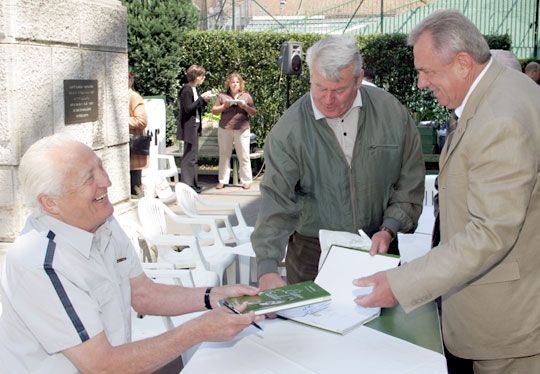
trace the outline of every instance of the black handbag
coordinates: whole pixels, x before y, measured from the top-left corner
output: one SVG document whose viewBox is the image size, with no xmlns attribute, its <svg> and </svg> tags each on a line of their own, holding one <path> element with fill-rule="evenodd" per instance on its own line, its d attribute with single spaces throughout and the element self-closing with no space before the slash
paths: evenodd
<svg viewBox="0 0 540 374">
<path fill-rule="evenodd" d="M 152 135 L 130 135 L 130 153 L 132 154 L 148 156 L 149 154 L 150 144 L 152 139 Z"/>
</svg>

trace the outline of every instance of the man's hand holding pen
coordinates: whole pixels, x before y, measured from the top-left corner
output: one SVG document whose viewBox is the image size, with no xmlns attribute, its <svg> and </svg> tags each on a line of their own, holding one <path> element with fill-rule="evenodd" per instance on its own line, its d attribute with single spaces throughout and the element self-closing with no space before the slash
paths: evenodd
<svg viewBox="0 0 540 374">
<path fill-rule="evenodd" d="M 264 316 L 256 316 L 253 312 L 243 313 L 247 307 L 247 303 L 241 305 L 232 312 L 226 307 L 222 307 L 219 301 L 226 298 L 247 295 L 257 295 L 260 289 L 244 285 L 228 285 L 224 286 L 207 289 L 203 298 L 205 304 L 206 292 L 208 295 L 208 302 L 212 309 L 198 317 L 182 325 L 192 332 L 200 342 L 207 341 L 225 341 L 233 339 L 239 333 L 250 325 L 255 323 L 264 319 Z"/>
</svg>

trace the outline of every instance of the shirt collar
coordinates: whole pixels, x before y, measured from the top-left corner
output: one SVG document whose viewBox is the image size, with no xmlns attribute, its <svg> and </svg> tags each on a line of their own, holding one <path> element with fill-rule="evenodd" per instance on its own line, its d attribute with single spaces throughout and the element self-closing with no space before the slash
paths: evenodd
<svg viewBox="0 0 540 374">
<path fill-rule="evenodd" d="M 493 60 L 491 57 L 488 63 L 480 73 L 474 81 L 470 88 L 469 89 L 463 101 L 460 106 L 457 107 L 454 111 L 457 117 L 461 117 L 462 114 L 465 106 L 470 96 L 479 83 L 480 81 L 486 73 L 488 69 L 491 65 Z"/>
<path fill-rule="evenodd" d="M 353 108 L 357 107 L 361 108 L 362 106 L 362 101 L 360 93 L 358 89 L 356 97 L 351 107 L 341 118 L 345 118 L 350 112 Z M 314 102 L 311 93 L 310 94 L 311 103 L 315 118 L 317 120 L 322 119 L 327 117 L 319 111 Z"/>
<path fill-rule="evenodd" d="M 97 229 L 95 234 L 70 225 L 63 222 L 49 215 L 41 215 L 34 218 L 40 228 L 44 231 L 50 230 L 67 242 L 74 248 L 87 258 L 89 258 L 93 242 L 95 242 L 98 249 L 100 248 L 102 242 L 106 241 L 105 245 L 110 237 L 109 219 Z"/>
</svg>

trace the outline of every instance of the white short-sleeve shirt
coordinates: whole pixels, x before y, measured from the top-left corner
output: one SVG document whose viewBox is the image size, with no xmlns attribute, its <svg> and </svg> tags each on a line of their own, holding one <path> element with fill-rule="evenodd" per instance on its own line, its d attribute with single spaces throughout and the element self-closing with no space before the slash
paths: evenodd
<svg viewBox="0 0 540 374">
<path fill-rule="evenodd" d="M 61 352 L 66 349 L 82 343 L 104 331 L 110 343 L 114 346 L 131 341 L 131 292 L 129 280 L 141 274 L 143 270 L 132 244 L 115 219 L 111 217 L 93 234 L 66 224 L 49 216 L 29 217 L 21 234 L 7 253 L 1 280 L 3 314 L 0 318 L 0 362 L 4 371 L 16 373 L 73 373 L 78 371 Z"/>
</svg>

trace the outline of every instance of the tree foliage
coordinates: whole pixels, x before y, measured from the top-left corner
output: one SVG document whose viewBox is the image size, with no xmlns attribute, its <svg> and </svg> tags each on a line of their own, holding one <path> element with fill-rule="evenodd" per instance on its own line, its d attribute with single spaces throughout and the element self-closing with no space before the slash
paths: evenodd
<svg viewBox="0 0 540 374">
<path fill-rule="evenodd" d="M 196 29 L 198 22 L 197 11 L 190 0 L 122 0 L 128 11 L 128 55 L 130 68 L 135 76 L 135 89 L 144 96 L 164 95 L 167 100 L 167 128 L 176 128 L 174 113 L 179 86 L 179 73 L 180 69 L 179 58 L 183 53 L 182 40 L 186 31 Z"/>
</svg>

